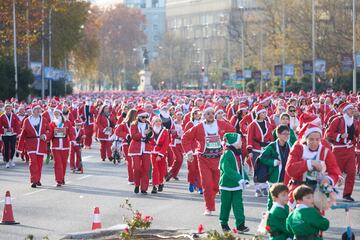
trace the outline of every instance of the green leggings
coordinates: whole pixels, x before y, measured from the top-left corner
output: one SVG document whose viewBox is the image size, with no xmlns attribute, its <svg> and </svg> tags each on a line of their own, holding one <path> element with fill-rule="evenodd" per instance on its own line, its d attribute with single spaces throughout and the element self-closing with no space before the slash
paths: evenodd
<svg viewBox="0 0 360 240">
<path fill-rule="evenodd" d="M 229 217 L 231 209 L 232 207 L 236 222 L 236 226 L 238 226 L 242 224 L 245 224 L 245 219 L 243 202 L 242 195 L 242 190 L 232 191 L 220 190 L 221 194 L 221 196 L 220 218 L 219 219 L 221 224 L 228 224 Z"/>
</svg>

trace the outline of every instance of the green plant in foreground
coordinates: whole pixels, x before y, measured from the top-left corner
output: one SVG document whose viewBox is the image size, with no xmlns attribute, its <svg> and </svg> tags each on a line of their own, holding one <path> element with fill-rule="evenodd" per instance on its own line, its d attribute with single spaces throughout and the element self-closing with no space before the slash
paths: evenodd
<svg viewBox="0 0 360 240">
<path fill-rule="evenodd" d="M 128 218 L 124 217 L 124 221 L 127 223 L 127 227 L 122 231 L 120 235 L 121 239 L 127 240 L 131 240 L 136 239 L 135 235 L 135 231 L 138 229 L 142 229 L 146 230 L 146 229 L 150 228 L 153 218 L 150 216 L 142 215 L 138 210 L 134 210 L 131 204 L 128 199 L 126 199 L 124 204 L 120 206 L 125 209 L 130 211 L 132 213 L 132 217 Z"/>
</svg>

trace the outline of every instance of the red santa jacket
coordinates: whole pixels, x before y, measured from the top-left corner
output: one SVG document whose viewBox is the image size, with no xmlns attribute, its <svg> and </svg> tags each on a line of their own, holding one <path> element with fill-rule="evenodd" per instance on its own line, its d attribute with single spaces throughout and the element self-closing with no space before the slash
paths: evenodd
<svg viewBox="0 0 360 240">
<path fill-rule="evenodd" d="M 326 116 L 324 119 L 324 124 L 327 126 L 329 126 L 332 120 L 336 117 L 342 115 L 338 113 L 336 109 L 332 109 Z"/>
<path fill-rule="evenodd" d="M 285 169 L 286 174 L 284 181 L 285 184 L 289 184 L 290 180 L 295 180 L 301 182 L 306 181 L 306 174 L 311 168 L 311 160 L 308 160 L 306 154 L 304 150 L 305 145 L 297 142 L 292 148 L 289 154 L 288 160 Z M 327 175 L 331 181 L 334 186 L 337 183 L 338 179 L 341 174 L 341 172 L 337 164 L 336 159 L 334 155 L 329 148 L 325 147 L 320 143 L 316 160 L 325 161 Z M 290 184 L 291 191 L 295 189 L 299 184 Z"/>
<path fill-rule="evenodd" d="M 123 122 L 116 128 L 115 133 L 115 135 L 120 138 L 122 139 L 122 144 L 124 145 L 128 145 L 129 139 L 131 139 L 130 136 L 130 128 L 127 123 Z"/>
<path fill-rule="evenodd" d="M 203 153 L 205 150 L 205 135 L 204 122 L 202 122 L 194 126 L 185 132 L 182 141 L 183 148 L 185 153 L 193 152 L 194 154 L 194 145 L 196 145 L 196 147 L 195 151 L 198 153 Z M 218 129 L 218 133 L 221 139 L 222 139 L 224 134 L 230 132 L 235 132 L 235 128 L 228 123 L 224 121 L 221 121 L 215 120 L 215 123 L 217 123 Z M 194 144 L 194 142 L 196 142 L 199 144 Z"/>
<path fill-rule="evenodd" d="M 63 115 L 65 120 L 65 121 L 69 121 L 69 122 L 73 127 L 75 123 L 75 119 L 73 115 L 69 109 L 69 111 L 67 115 Z"/>
<path fill-rule="evenodd" d="M 273 129 L 268 121 L 264 121 L 266 130 L 265 134 L 263 133 L 261 128 L 257 120 L 255 120 L 248 126 L 247 139 L 247 149 L 250 150 L 261 153 L 263 149 L 263 148 L 260 143 L 265 143 L 273 141 L 273 137 L 272 132 Z"/>
<path fill-rule="evenodd" d="M 353 123 L 353 124 L 355 128 L 354 139 L 353 137 L 353 142 L 352 142 L 346 138 L 341 138 L 341 134 L 347 133 L 347 129 L 345 121 L 343 115 L 341 115 L 335 118 L 334 118 L 330 124 L 330 125 L 326 131 L 325 135 L 328 140 L 332 145 L 333 143 L 333 148 L 347 147 L 348 148 L 353 147 L 354 142 L 356 141 L 356 137 L 360 134 L 360 130 L 357 125 L 357 121 L 355 119 Z"/>
<path fill-rule="evenodd" d="M 246 114 L 240 122 L 240 130 L 242 134 L 246 136 L 248 131 L 248 127 L 255 119 L 254 115 L 252 111 L 250 111 L 247 115 Z"/>
<path fill-rule="evenodd" d="M 83 104 L 79 107 L 78 113 L 78 117 L 82 119 L 84 121 L 85 125 L 93 125 L 94 123 L 94 119 L 97 113 L 96 107 L 93 105 L 89 107 L 89 111 L 87 115 L 85 106 L 87 105 Z"/>
<path fill-rule="evenodd" d="M 78 108 L 71 107 L 69 110 L 75 120 L 76 119 L 78 118 Z"/>
<path fill-rule="evenodd" d="M 227 118 L 230 119 L 235 115 L 238 109 L 238 104 L 234 105 L 235 104 L 230 104 L 230 107 L 226 109 Z"/>
<path fill-rule="evenodd" d="M 73 133 L 72 132 L 73 136 L 73 140 L 71 141 L 71 145 L 74 146 L 81 146 L 83 145 L 84 137 L 84 129 L 82 128 L 76 129 L 76 127 L 72 127 Z"/>
<path fill-rule="evenodd" d="M 170 131 L 170 145 L 168 146 L 174 147 L 178 144 L 181 144 L 181 140 L 182 136 L 184 131 L 183 130 L 182 124 L 176 124 L 173 120 L 173 125 L 172 123 L 173 128 Z M 182 134 L 179 133 L 183 132 L 182 133 Z"/>
<path fill-rule="evenodd" d="M 320 105 L 320 109 L 321 119 L 322 123 L 326 123 L 325 120 L 327 116 L 329 113 L 330 112 L 332 111 L 331 106 L 329 106 L 329 105 L 325 103 Z"/>
<path fill-rule="evenodd" d="M 167 155 L 167 151 L 169 146 L 169 133 L 167 129 L 163 127 L 162 128 L 158 135 L 154 132 L 154 138 L 152 138 L 152 143 L 154 146 L 153 152 L 152 153 L 160 156 L 163 157 Z"/>
<path fill-rule="evenodd" d="M 106 117 L 105 115 L 101 114 L 97 117 L 96 122 L 96 134 L 97 138 L 101 141 L 110 141 L 113 133 L 115 124 L 115 120 L 112 116 Z"/>
<path fill-rule="evenodd" d="M 64 121 L 63 124 L 64 125 L 60 128 L 63 128 L 66 135 L 65 137 L 61 137 L 61 138 L 55 136 L 55 132 L 58 127 L 55 122 L 51 122 L 49 125 L 50 130 L 49 133 L 49 138 L 51 141 L 51 149 L 60 150 L 68 150 L 70 147 L 70 142 L 74 140 L 73 131 L 72 127 L 73 128 L 72 124 L 68 121 Z"/>
<path fill-rule="evenodd" d="M 0 116 L 0 134 L 3 135 L 5 134 L 5 129 L 11 129 L 11 131 L 7 133 L 10 135 L 16 135 L 20 134 L 21 128 L 21 123 L 19 119 L 16 114 L 12 113 L 10 114 L 9 119 L 6 114 L 7 113 L 5 113 Z"/>
<path fill-rule="evenodd" d="M 50 139 L 49 136 L 49 130 L 50 130 L 48 121 L 44 118 L 40 117 L 39 129 L 39 133 L 37 132 L 30 122 L 30 120 L 31 116 L 24 120 L 21 133 L 20 134 L 20 138 L 18 144 L 18 151 L 22 152 L 25 151 L 29 154 L 34 153 L 40 155 L 46 155 L 47 153 L 47 140 Z M 44 141 L 39 138 L 43 135 L 47 136 L 45 141 Z"/>
<path fill-rule="evenodd" d="M 132 140 L 131 141 L 129 147 L 129 151 L 128 155 L 131 156 L 139 156 L 143 154 L 151 154 L 153 150 L 153 145 L 151 144 L 151 140 L 152 136 L 146 143 L 144 140 L 145 137 L 142 134 L 139 128 L 138 123 L 135 123 L 130 126 L 130 135 Z M 147 124 L 146 130 L 147 129 L 148 129 L 150 124 Z"/>
<path fill-rule="evenodd" d="M 48 109 L 42 113 L 42 117 L 46 119 L 49 123 L 53 120 L 54 116 L 54 114 L 52 110 L 50 109 Z"/>
<path fill-rule="evenodd" d="M 187 125 L 187 123 L 191 121 L 191 111 L 190 111 L 184 115 L 183 123 L 183 127 L 185 130 L 185 126 Z"/>
</svg>

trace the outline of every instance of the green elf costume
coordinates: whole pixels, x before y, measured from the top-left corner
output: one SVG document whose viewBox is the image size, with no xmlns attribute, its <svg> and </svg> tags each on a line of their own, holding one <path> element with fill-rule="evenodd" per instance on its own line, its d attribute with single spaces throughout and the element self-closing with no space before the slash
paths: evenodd
<svg viewBox="0 0 360 240">
<path fill-rule="evenodd" d="M 219 220 L 224 231 L 230 231 L 228 224 L 229 216 L 232 206 L 233 211 L 236 221 L 237 230 L 240 232 L 246 232 L 250 230 L 245 226 L 245 219 L 243 202 L 242 193 L 248 183 L 249 179 L 244 167 L 243 157 L 240 149 L 236 149 L 233 144 L 238 144 L 241 140 L 241 135 L 236 133 L 226 133 L 224 137 L 227 147 L 221 157 L 219 165 L 220 171 L 220 176 L 219 187 L 221 194 L 221 199 L 220 216 Z"/>
<path fill-rule="evenodd" d="M 284 182 L 285 168 L 287 160 L 289 155 L 290 150 L 290 146 L 289 142 L 285 143 L 285 146 L 280 146 L 278 138 L 276 141 L 272 142 L 267 146 L 265 147 L 264 152 L 260 155 L 259 160 L 260 162 L 268 167 L 268 177 L 269 175 L 268 182 L 270 186 L 274 183 L 283 182 Z M 268 211 L 271 209 L 272 205 L 272 199 L 271 194 L 268 194 L 268 200 L 267 207 Z M 275 166 L 275 160 L 280 160 L 281 164 L 277 166 Z"/>
<path fill-rule="evenodd" d="M 269 240 L 287 240 L 292 239 L 291 234 L 286 228 L 286 220 L 289 214 L 289 206 L 287 205 L 283 206 L 276 202 L 272 205 L 272 208 L 270 209 L 267 221 L 267 229 L 270 234 L 270 236 Z"/>
<path fill-rule="evenodd" d="M 312 207 L 307 206 L 303 204 L 299 204 L 294 211 L 290 213 L 289 217 L 287 218 L 286 225 L 287 230 L 295 236 L 294 239 L 297 240 L 322 240 L 323 238 L 319 236 L 319 231 L 326 231 L 329 227 L 329 220 L 323 217 L 318 210 Z"/>
<path fill-rule="evenodd" d="M 289 128 L 290 132 L 290 137 L 288 142 L 291 148 L 294 145 L 297 140 L 297 138 L 293 130 L 294 129 Z M 272 133 L 274 140 L 277 140 L 278 139 L 276 131 L 276 130 L 275 128 L 272 132 Z"/>
</svg>

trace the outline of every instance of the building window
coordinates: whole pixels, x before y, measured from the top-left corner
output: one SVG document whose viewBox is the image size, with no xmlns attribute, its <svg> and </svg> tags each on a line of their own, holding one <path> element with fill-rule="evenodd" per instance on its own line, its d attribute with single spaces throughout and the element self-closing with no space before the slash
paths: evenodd
<svg viewBox="0 0 360 240">
<path fill-rule="evenodd" d="M 153 20 L 158 20 L 159 19 L 159 15 L 158 14 L 154 14 L 156 15 L 153 15 Z"/>
<path fill-rule="evenodd" d="M 158 8 L 159 6 L 159 0 L 152 0 L 152 8 Z"/>
<path fill-rule="evenodd" d="M 158 31 L 158 25 L 157 24 L 153 24 L 153 29 L 154 31 Z"/>
<path fill-rule="evenodd" d="M 154 35 L 153 38 L 154 41 L 159 41 L 160 39 L 158 35 Z"/>
</svg>

